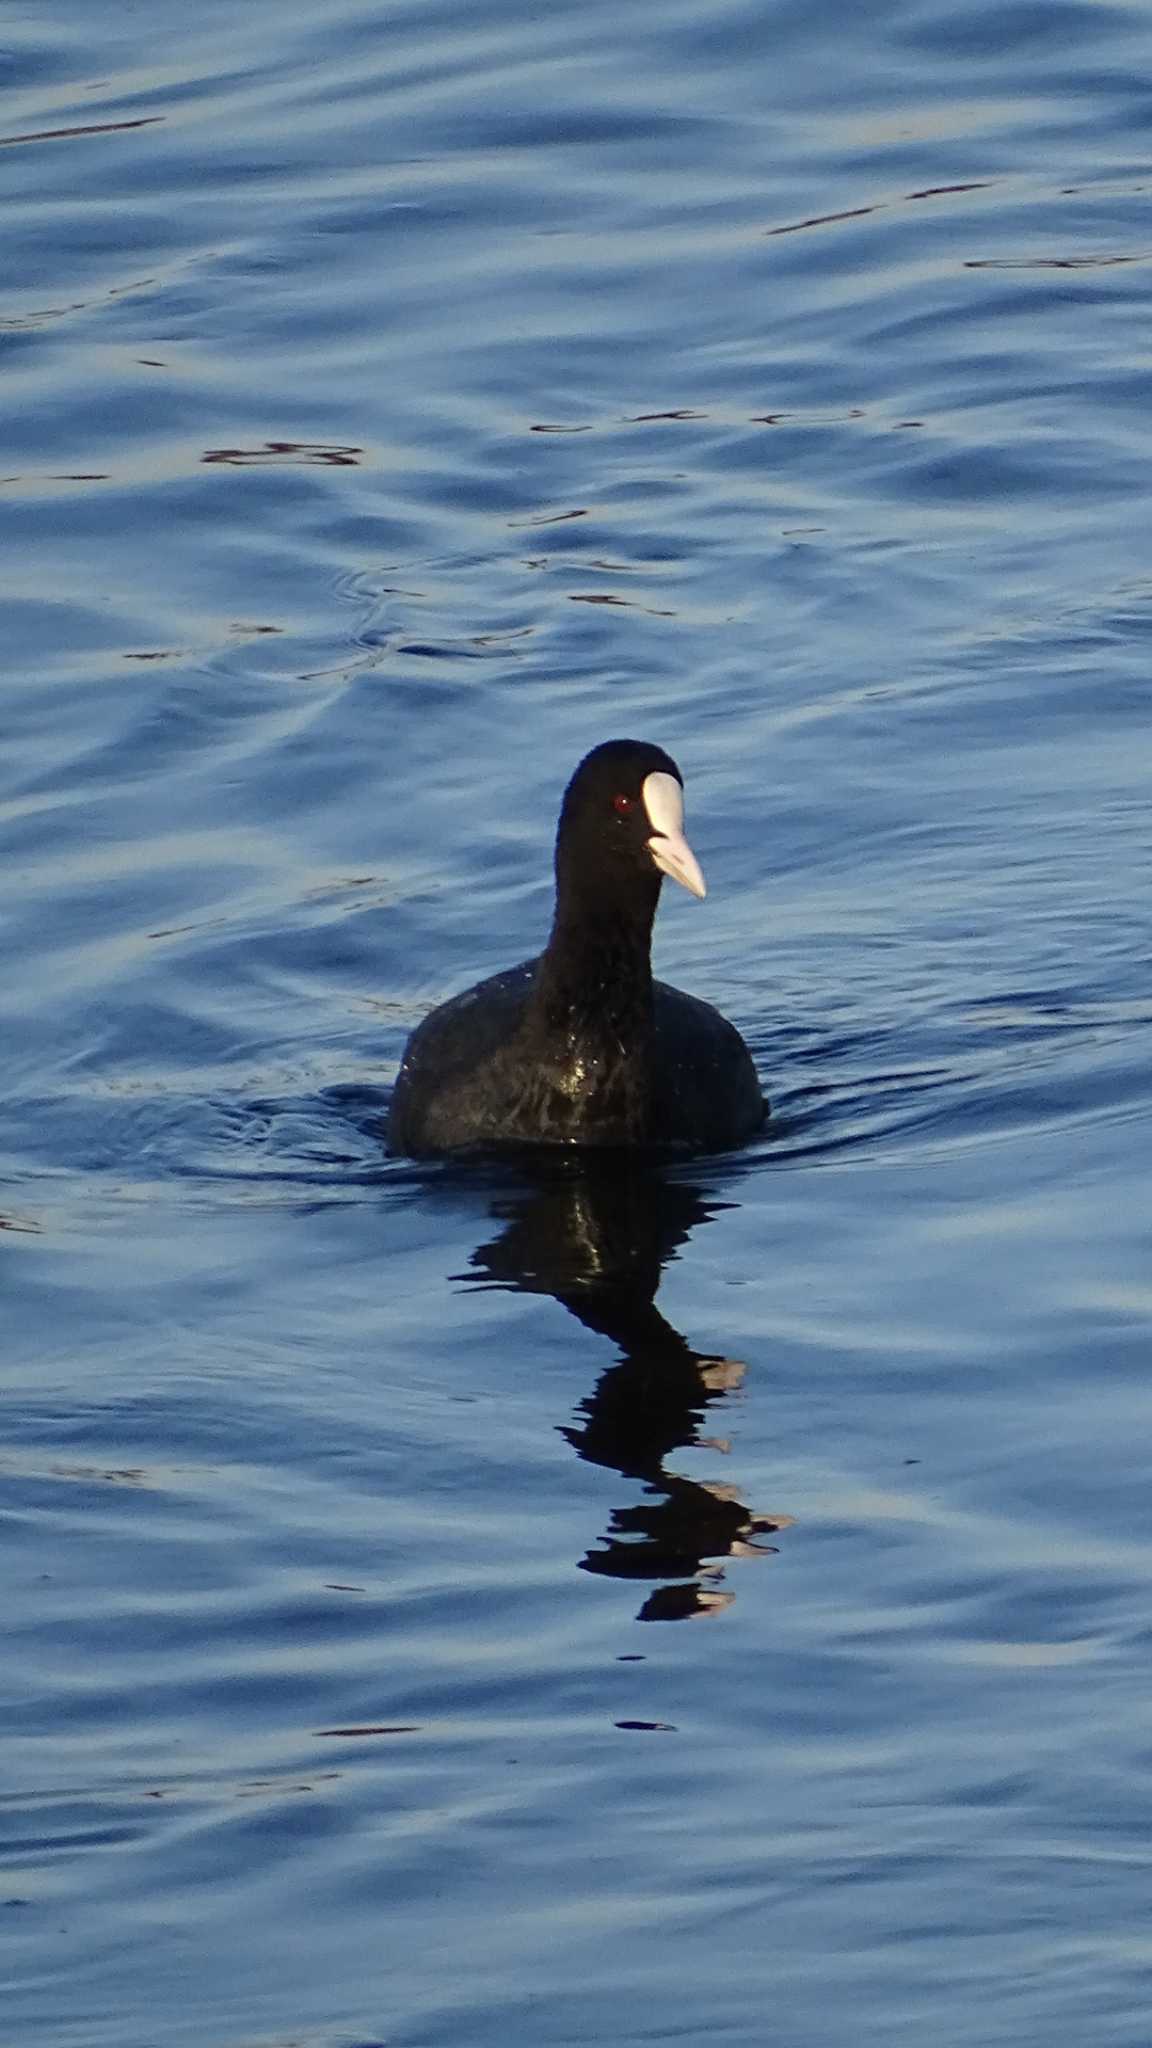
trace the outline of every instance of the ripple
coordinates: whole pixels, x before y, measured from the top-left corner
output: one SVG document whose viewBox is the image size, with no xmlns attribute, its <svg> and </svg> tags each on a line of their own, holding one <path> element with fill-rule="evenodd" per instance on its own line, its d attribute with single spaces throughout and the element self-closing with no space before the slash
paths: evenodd
<svg viewBox="0 0 1152 2048">
<path fill-rule="evenodd" d="M 161 2 L 151 30 L 68 6 L 7 24 L 4 550 L 7 625 L 2 1172 L 9 1701 L 10 2031 L 61 2048 L 214 2048 L 658 2038 L 832 2039 L 1001 2048 L 1055 2038 L 1145 2048 L 1147 1757 L 1148 702 L 1147 15 L 1132 6 L 748 6 L 556 10 L 531 21 L 508 0 L 244 11 L 208 0 L 190 17 Z M 680 759 L 710 900 L 661 906 L 656 967 L 739 1021 L 776 1107 L 756 1146 L 650 1177 L 556 1163 L 392 1161 L 379 1134 L 406 1031 L 441 996 L 532 951 L 545 934 L 558 792 L 585 747 L 620 730 L 652 736 Z"/>
</svg>

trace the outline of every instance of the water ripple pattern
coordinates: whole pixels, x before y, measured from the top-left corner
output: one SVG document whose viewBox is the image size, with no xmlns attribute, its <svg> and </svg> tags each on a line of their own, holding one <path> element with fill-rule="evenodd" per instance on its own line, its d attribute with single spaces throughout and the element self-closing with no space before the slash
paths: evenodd
<svg viewBox="0 0 1152 2048">
<path fill-rule="evenodd" d="M 1148 2048 L 1148 1286 L 1152 852 L 1149 10 L 1117 0 L 618 5 L 262 0 L 99 10 L 65 0 L 6 21 L 0 151 L 8 256 L 0 286 L 0 569 L 6 622 L 0 1255 L 4 1258 L 5 1783 L 0 1798 L 6 2038 L 47 2048 L 574 2048 L 578 2042 Z M 738 1156 L 606 1175 L 566 1162 L 419 1167 L 386 1157 L 379 1132 L 406 1032 L 434 1001 L 532 951 L 548 923 L 550 838 L 561 786 L 586 746 L 626 732 L 665 744 L 681 763 L 709 901 L 664 903 L 656 966 L 740 1024 L 776 1108 L 765 1136 Z"/>
</svg>

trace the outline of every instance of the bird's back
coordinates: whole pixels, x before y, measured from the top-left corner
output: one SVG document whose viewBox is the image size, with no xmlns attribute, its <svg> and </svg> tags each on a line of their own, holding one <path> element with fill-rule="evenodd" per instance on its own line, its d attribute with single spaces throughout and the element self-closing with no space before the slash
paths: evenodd
<svg viewBox="0 0 1152 2048">
<path fill-rule="evenodd" d="M 710 1005 L 662 983 L 653 983 L 653 1035 L 634 1076 L 602 1048 L 584 1051 L 567 1040 L 552 1042 L 529 1008 L 538 962 L 533 959 L 478 984 L 433 1010 L 410 1037 L 395 1090 L 387 1129 L 391 1149 L 415 1155 L 503 1144 L 647 1144 L 657 1148 L 719 1150 L 741 1142 L 760 1127 L 767 1110 L 749 1053 L 737 1030 Z"/>
<path fill-rule="evenodd" d="M 724 1150 L 745 1140 L 763 1125 L 768 1109 L 750 1054 L 738 1030 L 713 1005 L 658 981 L 654 985 L 655 1055 L 655 1127 L 662 1139 L 698 1152 Z"/>
<path fill-rule="evenodd" d="M 418 1155 L 497 1141 L 516 1108 L 511 1052 L 521 1030 L 538 963 L 533 959 L 491 977 L 443 1003 L 427 1015 L 409 1038 L 395 1087 L 387 1129 L 388 1144 L 393 1151 Z"/>
</svg>

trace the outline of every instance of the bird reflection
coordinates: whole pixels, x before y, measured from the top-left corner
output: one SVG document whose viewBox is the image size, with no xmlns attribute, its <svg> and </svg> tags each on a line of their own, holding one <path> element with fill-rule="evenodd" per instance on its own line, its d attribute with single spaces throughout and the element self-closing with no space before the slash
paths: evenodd
<svg viewBox="0 0 1152 2048">
<path fill-rule="evenodd" d="M 789 1516 L 760 1514 L 742 1501 L 735 1486 L 686 1478 L 667 1470 L 665 1460 L 680 1447 L 699 1445 L 727 1451 L 725 1440 L 700 1434 L 708 1409 L 741 1386 L 745 1367 L 738 1361 L 694 1350 L 654 1306 L 662 1271 L 695 1229 L 728 1206 L 700 1188 L 646 1163 L 616 1153 L 602 1158 L 554 1156 L 491 1203 L 500 1233 L 472 1255 L 470 1281 L 511 1290 L 551 1294 L 583 1324 L 620 1346 L 620 1360 L 606 1369 L 562 1433 L 582 1458 L 642 1483 L 642 1500 L 614 1511 L 602 1543 L 579 1560 L 582 1570 L 630 1581 L 661 1581 L 639 1609 L 640 1620 L 687 1619 L 729 1605 L 734 1596 L 724 1585 L 724 1560 L 771 1553 L 762 1536 L 788 1526 Z"/>
</svg>

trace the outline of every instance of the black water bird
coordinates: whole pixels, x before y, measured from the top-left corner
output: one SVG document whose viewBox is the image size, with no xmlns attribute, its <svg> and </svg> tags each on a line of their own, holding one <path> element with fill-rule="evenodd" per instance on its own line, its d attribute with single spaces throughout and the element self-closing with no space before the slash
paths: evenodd
<svg viewBox="0 0 1152 2048">
<path fill-rule="evenodd" d="M 549 941 L 540 956 L 481 982 L 432 1011 L 410 1037 L 395 1088 L 387 1134 L 392 1150 L 418 1156 L 479 1147 L 532 1145 L 659 1148 L 697 1152 L 730 1148 L 756 1132 L 768 1112 L 750 1055 L 738 1031 L 714 1007 L 652 978 L 649 940 L 664 874 L 703 898 L 704 879 L 683 831 L 683 778 L 671 757 L 655 745 L 622 739 L 597 746 L 580 764 L 565 791 L 555 848 L 556 904 Z"/>
</svg>

